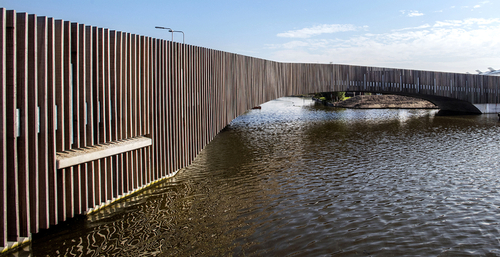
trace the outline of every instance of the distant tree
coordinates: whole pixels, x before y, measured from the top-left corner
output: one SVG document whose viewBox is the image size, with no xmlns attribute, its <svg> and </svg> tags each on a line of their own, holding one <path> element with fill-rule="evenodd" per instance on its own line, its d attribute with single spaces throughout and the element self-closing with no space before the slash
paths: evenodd
<svg viewBox="0 0 500 257">
<path fill-rule="evenodd" d="M 323 101 L 332 102 L 343 101 L 345 98 L 345 93 L 347 92 L 322 92 L 320 93 L 316 93 L 314 97 Z"/>
</svg>

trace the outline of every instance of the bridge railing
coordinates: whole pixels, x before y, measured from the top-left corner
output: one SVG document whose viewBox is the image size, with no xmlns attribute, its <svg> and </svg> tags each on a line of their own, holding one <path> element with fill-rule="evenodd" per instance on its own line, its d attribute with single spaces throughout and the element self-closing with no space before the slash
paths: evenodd
<svg viewBox="0 0 500 257">
<path fill-rule="evenodd" d="M 88 213 L 172 175 L 189 164 L 210 140 L 232 120 L 254 106 L 279 97 L 306 93 L 351 90 L 385 92 L 403 92 L 419 94 L 436 94 L 477 102 L 498 102 L 499 77 L 495 77 L 344 65 L 280 63 L 103 28 L 13 11 L 0 8 L 0 247 L 7 249 L 25 241 L 32 234 L 82 213 Z"/>
</svg>

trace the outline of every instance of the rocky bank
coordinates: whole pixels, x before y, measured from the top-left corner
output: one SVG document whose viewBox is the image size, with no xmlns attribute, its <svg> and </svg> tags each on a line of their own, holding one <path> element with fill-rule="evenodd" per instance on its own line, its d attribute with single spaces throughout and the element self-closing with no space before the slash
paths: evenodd
<svg viewBox="0 0 500 257">
<path fill-rule="evenodd" d="M 371 109 L 385 109 L 389 108 L 408 109 L 437 109 L 437 106 L 428 101 L 416 98 L 396 95 L 359 95 L 340 102 L 333 103 L 329 103 L 330 106 L 346 108 Z"/>
</svg>

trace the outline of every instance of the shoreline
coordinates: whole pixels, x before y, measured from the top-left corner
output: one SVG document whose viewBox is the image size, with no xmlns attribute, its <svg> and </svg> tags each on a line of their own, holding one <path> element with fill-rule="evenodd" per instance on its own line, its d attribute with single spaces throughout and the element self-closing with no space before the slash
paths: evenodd
<svg viewBox="0 0 500 257">
<path fill-rule="evenodd" d="M 343 108 L 362 109 L 440 109 L 429 101 L 411 97 L 395 95 L 358 95 L 360 96 L 355 96 L 346 100 L 337 102 L 324 102 L 315 98 L 316 102 L 321 102 L 327 106 Z"/>
</svg>

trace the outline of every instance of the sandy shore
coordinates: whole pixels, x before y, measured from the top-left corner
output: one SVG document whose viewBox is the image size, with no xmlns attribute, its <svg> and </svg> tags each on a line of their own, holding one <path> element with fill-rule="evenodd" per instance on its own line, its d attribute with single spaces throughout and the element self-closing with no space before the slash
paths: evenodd
<svg viewBox="0 0 500 257">
<path fill-rule="evenodd" d="M 350 98 L 344 101 L 333 103 L 328 104 L 337 107 L 349 108 L 368 109 L 383 109 L 390 108 L 413 109 L 438 109 L 435 105 L 430 102 L 421 99 L 403 96 L 395 95 L 361 95 Z"/>
</svg>

